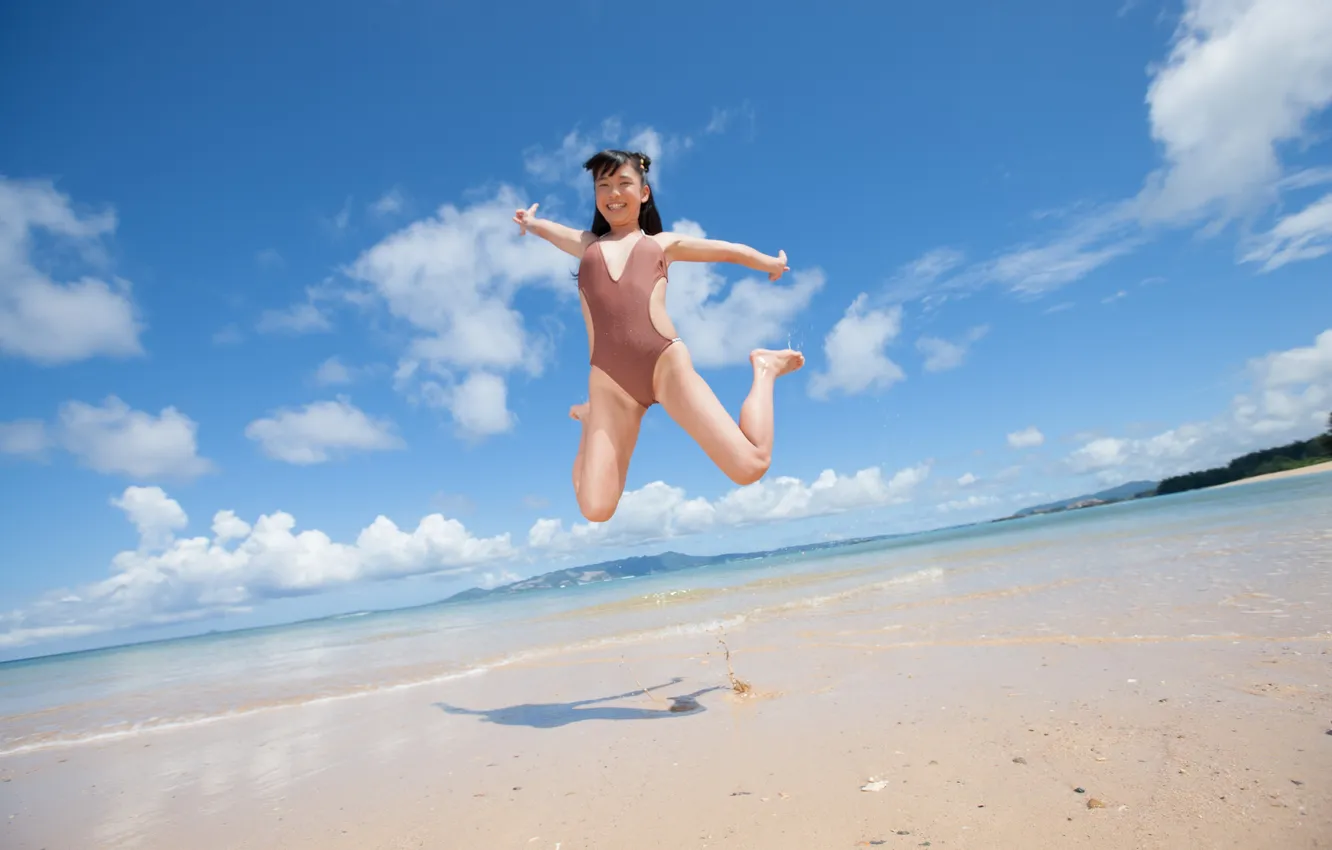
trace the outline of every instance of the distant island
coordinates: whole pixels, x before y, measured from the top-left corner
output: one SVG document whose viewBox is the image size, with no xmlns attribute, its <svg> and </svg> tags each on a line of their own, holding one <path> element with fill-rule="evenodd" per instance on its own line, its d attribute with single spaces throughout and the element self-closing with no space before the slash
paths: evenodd
<svg viewBox="0 0 1332 850">
<path fill-rule="evenodd" d="M 1216 486 L 1271 473 L 1332 461 L 1332 414 L 1329 414 L 1328 432 L 1317 437 L 1243 455 L 1223 466 L 1155 481 L 1134 481 L 1098 492 L 1024 508 L 1011 515 L 991 520 L 999 522 L 1086 508 Z M 493 588 L 473 588 L 457 593 L 441 601 L 448 603 L 645 576 L 794 553 L 805 553 L 904 536 L 900 534 L 880 535 L 784 547 L 780 549 L 704 556 L 669 551 L 654 555 L 636 556 L 554 571 Z"/>
<path fill-rule="evenodd" d="M 791 546 L 771 550 L 730 553 L 710 556 L 690 555 L 669 551 L 654 555 L 635 556 L 576 567 L 557 570 L 493 588 L 473 588 L 459 592 L 443 600 L 444 603 L 457 602 L 545 589 L 553 589 L 620 579 L 640 577 L 704 567 L 722 563 L 732 563 L 794 553 L 805 553 L 898 537 L 903 535 L 887 534 Z"/>
</svg>

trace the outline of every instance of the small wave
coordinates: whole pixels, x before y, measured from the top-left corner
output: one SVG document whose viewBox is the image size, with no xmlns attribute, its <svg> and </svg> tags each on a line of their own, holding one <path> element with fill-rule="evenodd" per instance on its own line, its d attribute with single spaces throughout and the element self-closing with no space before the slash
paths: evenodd
<svg viewBox="0 0 1332 850">
<path fill-rule="evenodd" d="M 696 622 L 667 625 L 526 649 L 483 661 L 466 668 L 388 684 L 379 683 L 355 686 L 333 693 L 299 695 L 208 714 L 203 713 L 165 718 L 153 717 L 140 722 L 83 733 L 43 733 L 0 744 L 0 758 L 50 749 L 112 742 L 148 733 L 186 729 L 278 710 L 330 703 L 428 686 L 481 675 L 493 670 L 532 663 L 563 654 L 728 631 L 757 620 L 805 608 L 816 608 L 867 593 L 942 578 L 944 569 L 933 567 L 845 590 L 752 609 Z M 649 599 L 659 594 L 651 594 L 638 600 Z M 694 591 L 680 591 L 686 595 Z"/>
</svg>

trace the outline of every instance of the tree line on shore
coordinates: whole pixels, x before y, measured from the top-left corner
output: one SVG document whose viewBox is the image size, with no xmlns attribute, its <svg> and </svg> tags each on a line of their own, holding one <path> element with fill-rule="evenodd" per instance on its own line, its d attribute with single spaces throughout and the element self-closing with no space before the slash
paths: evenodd
<svg viewBox="0 0 1332 850">
<path fill-rule="evenodd" d="M 1323 434 L 1310 439 L 1248 453 L 1232 460 L 1224 466 L 1184 474 L 1163 479 L 1156 488 L 1155 495 L 1164 495 L 1215 486 L 1261 475 L 1288 470 L 1332 460 L 1332 413 L 1328 413 L 1328 430 Z"/>
</svg>

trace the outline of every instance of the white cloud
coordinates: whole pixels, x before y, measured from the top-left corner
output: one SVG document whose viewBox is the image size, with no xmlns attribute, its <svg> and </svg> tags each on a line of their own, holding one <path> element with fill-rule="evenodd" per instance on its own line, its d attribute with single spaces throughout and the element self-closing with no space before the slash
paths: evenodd
<svg viewBox="0 0 1332 850">
<path fill-rule="evenodd" d="M 825 338 L 824 349 L 827 361 L 826 371 L 813 374 L 808 384 L 808 391 L 813 398 L 824 399 L 836 391 L 851 395 L 874 389 L 885 389 L 906 378 L 900 367 L 886 356 L 885 349 L 900 334 L 902 311 L 900 305 L 884 309 L 866 310 L 868 296 L 862 292 L 850 305 L 843 316 Z"/>
<path fill-rule="evenodd" d="M 31 457 L 40 457 L 53 444 L 43 421 L 29 419 L 0 423 L 0 454 L 10 454 Z"/>
<path fill-rule="evenodd" d="M 935 248 L 901 267 L 894 275 L 886 287 L 886 294 L 890 301 L 903 302 L 921 298 L 931 301 L 940 280 L 963 264 L 966 255 L 956 249 L 946 248 Z"/>
<path fill-rule="evenodd" d="M 1241 258 L 1246 262 L 1262 262 L 1261 271 L 1268 272 L 1292 262 L 1320 257 L 1332 251 L 1332 194 L 1327 194 L 1298 212 L 1285 216 L 1267 233 L 1258 238 L 1255 245 Z"/>
<path fill-rule="evenodd" d="M 173 407 L 166 407 L 156 416 L 146 412 L 134 410 L 116 396 L 108 396 L 100 407 L 77 401 L 69 401 L 62 405 L 58 414 L 58 437 L 60 445 L 91 469 L 103 473 L 119 473 L 140 479 L 164 477 L 191 478 L 213 470 L 213 463 L 198 456 L 196 437 L 198 424 Z"/>
<path fill-rule="evenodd" d="M 1042 432 L 1034 426 L 1031 426 L 1022 430 L 1007 434 L 1007 441 L 1010 447 L 1015 448 L 1027 448 L 1039 446 L 1044 443 L 1045 438 Z"/>
<path fill-rule="evenodd" d="M 507 408 L 507 389 L 502 377 L 484 372 L 471 372 L 466 379 L 452 388 L 449 394 L 448 405 L 463 436 L 478 437 L 500 433 L 510 430 L 517 419 Z"/>
<path fill-rule="evenodd" d="M 967 487 L 977 482 L 978 478 L 972 473 L 968 472 L 957 479 L 957 484 L 962 487 Z"/>
<path fill-rule="evenodd" d="M 577 126 L 564 136 L 558 150 L 547 152 L 539 145 L 530 146 L 524 153 L 525 169 L 535 178 L 548 182 L 561 182 L 576 185 L 590 195 L 590 181 L 581 168 L 583 163 L 600 149 L 613 145 L 621 138 L 622 127 L 618 119 L 610 118 L 603 121 L 599 128 L 591 134 L 584 134 Z"/>
<path fill-rule="evenodd" d="M 333 356 L 323 361 L 317 369 L 314 376 L 316 384 L 323 386 L 341 385 L 351 383 L 354 379 L 352 370 L 340 361 L 339 357 Z"/>
<path fill-rule="evenodd" d="M 213 537 L 175 538 L 170 531 L 184 527 L 188 519 L 178 504 L 157 488 L 129 488 L 116 502 L 145 535 L 138 549 L 115 555 L 111 577 L 76 588 L 54 590 L 23 609 L 0 615 L 0 646 L 22 645 L 45 639 L 91 634 L 125 627 L 200 619 L 231 610 L 241 610 L 264 598 L 312 593 L 358 581 L 387 579 L 416 574 L 458 572 L 514 555 L 508 534 L 478 539 L 457 521 L 436 513 L 424 517 L 413 532 L 403 531 L 387 518 L 379 515 L 352 543 L 336 543 L 320 530 L 295 531 L 295 518 L 282 511 L 260 516 L 253 526 L 237 518 L 232 511 L 219 511 L 213 519 Z"/>
<path fill-rule="evenodd" d="M 817 269 L 793 271 L 775 284 L 764 278 L 747 277 L 731 285 L 724 298 L 720 296 L 727 283 L 712 264 L 680 262 L 671 264 L 666 295 L 667 309 L 695 364 L 702 368 L 713 368 L 746 363 L 753 348 L 777 346 L 785 347 L 790 324 L 808 305 L 825 283 L 824 275 Z M 699 238 L 707 236 L 702 227 L 694 222 L 682 219 L 674 222 L 671 231 Z"/>
<path fill-rule="evenodd" d="M 401 191 L 395 187 L 386 193 L 370 205 L 371 212 L 379 216 L 387 216 L 399 213 L 404 209 L 405 199 Z"/>
<path fill-rule="evenodd" d="M 751 103 L 746 101 L 738 107 L 725 109 L 714 107 L 709 121 L 703 131 L 703 135 L 716 135 L 726 133 L 737 118 L 744 119 L 748 126 L 749 134 L 753 133 L 755 117 L 755 111 Z"/>
<path fill-rule="evenodd" d="M 253 421 L 245 429 L 245 436 L 259 443 L 264 453 L 271 458 L 293 464 L 304 465 L 322 463 L 352 451 L 376 451 L 400 449 L 405 445 L 388 419 L 372 419 L 343 396 L 334 401 L 322 401 L 310 403 L 299 409 L 282 408 L 268 417 Z"/>
<path fill-rule="evenodd" d="M 277 269 L 285 266 L 285 261 L 281 254 L 275 249 L 269 248 L 261 251 L 256 254 L 256 262 L 260 267 L 268 269 Z"/>
<path fill-rule="evenodd" d="M 1224 220 L 1272 202 L 1283 171 L 1276 148 L 1281 144 L 1307 138 L 1309 119 L 1332 103 L 1332 6 L 1322 0 L 1187 0 L 1167 60 L 1157 68 L 1147 92 L 1152 138 L 1163 146 L 1165 166 L 1150 177 L 1141 197 L 1145 220 L 1188 221 L 1206 214 Z"/>
<path fill-rule="evenodd" d="M 929 464 L 900 470 L 887 480 L 879 467 L 871 467 L 846 476 L 827 469 L 809 485 L 794 477 L 776 476 L 731 491 L 713 502 L 701 497 L 688 498 L 683 489 L 658 481 L 624 494 L 614 516 L 606 523 L 576 523 L 566 530 L 559 519 L 540 519 L 529 529 L 529 546 L 535 549 L 567 550 L 618 543 L 640 543 L 731 527 L 805 518 L 910 501 L 915 488 L 929 476 Z"/>
<path fill-rule="evenodd" d="M 261 333 L 283 333 L 300 334 L 331 331 L 333 327 L 329 318 L 318 302 L 325 294 L 319 289 L 310 286 L 306 291 L 307 300 L 279 309 L 269 309 L 262 312 L 255 329 Z"/>
<path fill-rule="evenodd" d="M 888 284 L 888 296 L 902 300 L 922 298 L 928 307 L 961 293 L 997 283 L 1020 297 L 1038 297 L 1070 284 L 1139 247 L 1161 229 L 1205 223 L 1208 234 L 1239 218 L 1248 224 L 1280 200 L 1283 193 L 1332 181 L 1332 169 L 1306 168 L 1287 173 L 1278 152 L 1322 142 L 1310 125 L 1332 102 L 1332 7 L 1324 0 L 1187 0 L 1165 61 L 1153 67 L 1146 97 L 1152 138 L 1162 150 L 1162 167 L 1148 175 L 1136 196 L 1078 212 L 1062 231 L 1013 247 L 994 258 L 955 269 L 960 255 L 946 248 L 932 253 L 949 259 L 945 273 L 902 274 Z M 1332 204 L 1326 197 L 1284 218 L 1240 254 L 1241 261 L 1262 263 L 1265 271 L 1332 251 Z"/>
<path fill-rule="evenodd" d="M 1066 462 L 1075 472 L 1094 473 L 1106 484 L 1141 478 L 1160 478 L 1215 466 L 1247 451 L 1279 445 L 1284 442 L 1311 437 L 1322 430 L 1332 403 L 1332 328 L 1320 333 L 1312 345 L 1276 352 L 1251 360 L 1245 368 L 1252 384 L 1248 392 L 1235 396 L 1228 411 L 1208 421 L 1188 423 L 1147 438 L 1101 437 L 1090 440 L 1069 455 Z"/>
<path fill-rule="evenodd" d="M 30 254 L 33 233 L 41 230 L 93 265 L 102 265 L 103 253 L 100 238 L 115 231 L 117 218 L 111 210 L 91 215 L 81 215 L 72 208 L 69 197 L 57 191 L 49 181 L 8 179 L 0 175 L 0 352 L 46 365 L 62 364 L 99 356 L 126 357 L 144 354 L 139 336 L 143 329 L 129 293 L 129 282 L 116 277 L 113 285 L 89 273 L 68 282 L 59 282 L 36 267 Z"/>
<path fill-rule="evenodd" d="M 606 119 L 594 130 L 587 133 L 576 127 L 563 137 L 559 147 L 553 151 L 547 151 L 540 145 L 531 146 L 524 153 L 524 162 L 527 172 L 540 181 L 569 185 L 578 189 L 580 197 L 589 197 L 592 193 L 590 176 L 583 169 L 583 163 L 601 149 L 616 148 L 648 154 L 652 161 L 648 177 L 653 187 L 660 186 L 661 166 L 693 146 L 693 139 L 687 136 L 665 135 L 651 126 L 637 127 L 626 136 L 620 119 L 612 117 Z"/>
<path fill-rule="evenodd" d="M 1103 265 L 1137 248 L 1144 238 L 1134 232 L 1129 206 L 1121 204 L 1089 214 L 1058 235 L 1041 243 L 1020 246 L 970 271 L 977 283 L 999 283 L 1019 296 L 1034 297 L 1053 291 L 1082 278 Z"/>
<path fill-rule="evenodd" d="M 941 512 L 954 512 L 977 509 L 992 506 L 1002 501 L 998 496 L 987 495 L 971 495 L 964 498 L 947 501 L 939 504 L 936 509 Z"/>
<path fill-rule="evenodd" d="M 952 342 L 940 338 L 923 337 L 917 341 L 917 349 L 927 356 L 924 368 L 926 372 L 939 372 L 953 369 L 962 365 L 970 346 L 985 336 L 988 331 L 988 326 L 983 325 L 971 329 L 959 342 Z"/>
<path fill-rule="evenodd" d="M 504 397 L 494 389 L 506 372 L 521 369 L 534 376 L 541 374 L 552 343 L 546 336 L 530 332 L 513 300 L 523 286 L 539 286 L 571 298 L 577 293 L 571 276 L 577 261 L 536 236 L 521 236 L 512 221 L 514 210 L 526 205 L 512 189 L 503 187 L 495 198 L 462 209 L 446 204 L 434 216 L 405 226 L 360 255 L 347 271 L 350 278 L 368 286 L 371 295 L 414 332 L 398 367 L 394 385 L 414 400 L 451 410 L 460 429 L 493 427 L 505 421 L 505 416 L 487 408 L 479 412 L 472 403 Z"/>
<path fill-rule="evenodd" d="M 159 551 L 170 544 L 174 531 L 184 528 L 188 522 L 187 516 L 178 502 L 168 497 L 164 490 L 157 486 L 145 487 L 131 486 L 126 488 L 122 495 L 110 500 L 111 504 L 122 509 L 128 518 L 136 527 L 140 535 L 140 551 Z"/>
</svg>

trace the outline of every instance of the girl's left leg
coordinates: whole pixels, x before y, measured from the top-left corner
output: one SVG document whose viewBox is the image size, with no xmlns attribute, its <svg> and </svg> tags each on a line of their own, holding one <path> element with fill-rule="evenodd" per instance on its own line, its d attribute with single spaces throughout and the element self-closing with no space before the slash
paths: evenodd
<svg viewBox="0 0 1332 850">
<path fill-rule="evenodd" d="M 722 471 L 737 484 L 748 485 L 760 479 L 770 467 L 774 435 L 773 406 L 773 391 L 776 378 L 799 369 L 804 363 L 803 355 L 793 350 L 775 351 L 760 349 L 752 352 L 753 382 L 750 392 L 742 406 L 739 424 L 733 420 L 711 389 L 694 368 L 687 350 L 681 341 L 669 346 L 658 363 L 654 382 L 657 398 L 670 417 L 687 432 Z"/>
</svg>

